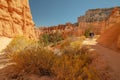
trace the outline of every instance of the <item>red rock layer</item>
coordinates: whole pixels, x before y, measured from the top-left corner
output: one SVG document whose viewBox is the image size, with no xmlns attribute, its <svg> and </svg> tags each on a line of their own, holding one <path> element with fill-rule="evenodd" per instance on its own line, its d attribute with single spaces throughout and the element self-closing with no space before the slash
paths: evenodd
<svg viewBox="0 0 120 80">
<path fill-rule="evenodd" d="M 105 8 L 101 9 L 92 9 L 87 11 L 85 15 L 78 18 L 78 21 L 79 27 L 82 27 L 80 28 L 84 30 L 90 27 L 92 27 L 92 31 L 96 34 L 101 34 L 102 33 L 111 26 L 117 23 L 119 21 L 116 21 L 116 17 L 118 16 L 120 11 L 120 7 L 116 7 L 118 8 L 107 8 L 103 9 Z"/>
<path fill-rule="evenodd" d="M 120 11 L 116 9 L 115 8 L 110 16 L 110 18 L 108 20 L 109 25 L 108 25 L 106 30 L 105 30 L 103 34 L 102 32 L 102 34 L 98 40 L 99 43 L 107 47 L 115 49 L 119 49 L 120 51 Z"/>
<path fill-rule="evenodd" d="M 69 36 L 79 36 L 83 34 L 80 27 L 77 26 L 77 24 L 67 23 L 65 24 L 60 24 L 56 26 L 47 27 L 39 28 L 39 30 L 37 30 L 37 34 L 41 35 L 42 34 L 49 33 L 53 33 L 58 32 L 62 34 L 65 38 Z M 40 32 L 39 33 L 39 31 L 40 31 Z"/>
<path fill-rule="evenodd" d="M 107 47 L 114 48 L 120 48 L 120 23 L 118 23 L 114 25 L 110 28 L 105 31 L 98 40 L 99 43 Z"/>
</svg>

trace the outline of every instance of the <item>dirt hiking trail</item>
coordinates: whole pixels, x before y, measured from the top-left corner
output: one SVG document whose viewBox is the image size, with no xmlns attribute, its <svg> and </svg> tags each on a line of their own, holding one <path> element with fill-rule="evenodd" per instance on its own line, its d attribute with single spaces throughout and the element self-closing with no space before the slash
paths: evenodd
<svg viewBox="0 0 120 80">
<path fill-rule="evenodd" d="M 87 45 L 91 46 L 91 49 L 96 51 L 107 63 L 107 64 L 110 68 L 112 72 L 113 73 L 116 80 L 120 80 L 120 53 L 108 48 L 102 46 L 98 44 L 97 45 L 96 39 L 86 39 L 83 43 L 83 45 Z"/>
</svg>

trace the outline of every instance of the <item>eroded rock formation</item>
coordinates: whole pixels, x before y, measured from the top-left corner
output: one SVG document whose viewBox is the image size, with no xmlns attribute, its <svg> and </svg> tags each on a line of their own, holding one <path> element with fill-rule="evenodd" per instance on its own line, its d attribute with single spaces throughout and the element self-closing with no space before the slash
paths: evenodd
<svg viewBox="0 0 120 80">
<path fill-rule="evenodd" d="M 19 36 L 23 36 L 23 35 L 29 38 L 33 38 L 35 37 L 34 26 L 34 22 L 33 22 L 31 13 L 29 5 L 29 1 L 27 0 L 0 0 L 0 36 L 15 37 L 21 35 Z"/>
<path fill-rule="evenodd" d="M 93 28 L 93 30 L 96 34 L 100 34 L 104 32 L 104 30 L 105 30 L 110 26 L 114 25 L 116 22 L 114 17 L 111 17 L 115 15 L 111 15 L 115 12 L 117 11 L 115 10 L 117 10 L 119 14 L 120 8 L 120 7 L 116 7 L 118 8 L 110 8 L 96 9 L 92 9 L 88 10 L 84 16 L 82 16 L 78 17 L 78 23 L 80 28 L 81 26 L 81 29 L 85 30 L 86 28 L 91 27 Z M 115 16 L 117 15 L 116 13 Z"/>
<path fill-rule="evenodd" d="M 80 27 L 79 28 L 77 24 L 73 24 L 69 22 L 65 24 L 60 24 L 56 26 L 44 27 L 39 28 L 39 30 L 41 33 L 42 34 L 49 33 L 53 33 L 57 32 L 62 34 L 65 38 L 69 36 L 79 36 L 83 34 Z M 37 32 L 38 32 L 38 31 L 37 30 Z"/>
<path fill-rule="evenodd" d="M 118 23 L 114 25 L 110 28 L 105 31 L 98 40 L 98 42 L 104 46 L 111 48 L 118 49 L 119 48 L 120 50 L 120 23 Z"/>
<path fill-rule="evenodd" d="M 118 50 L 116 49 L 120 50 L 120 10 L 117 8 L 115 8 L 112 12 L 108 20 L 107 25 L 108 23 L 107 30 L 106 28 L 103 34 L 102 32 L 102 34 L 98 40 L 99 43 L 107 47 L 112 48 Z"/>
</svg>

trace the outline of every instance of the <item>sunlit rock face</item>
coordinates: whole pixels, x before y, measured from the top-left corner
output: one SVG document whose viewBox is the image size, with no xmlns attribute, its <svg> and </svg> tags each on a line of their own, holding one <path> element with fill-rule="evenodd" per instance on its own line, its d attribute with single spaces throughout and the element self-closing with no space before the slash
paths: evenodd
<svg viewBox="0 0 120 80">
<path fill-rule="evenodd" d="M 44 34 L 49 33 L 49 34 L 59 32 L 57 33 L 61 33 L 64 38 L 67 38 L 69 36 L 75 36 L 73 37 L 77 36 L 81 36 L 83 34 L 81 29 L 82 28 L 78 27 L 77 23 L 72 24 L 72 23 L 69 22 L 65 24 L 60 24 L 56 26 L 45 27 L 41 27 L 37 29 L 36 30 L 36 34 L 40 36 L 40 35 Z"/>
<path fill-rule="evenodd" d="M 29 38 L 35 38 L 34 26 L 34 22 L 33 22 L 31 13 L 29 5 L 29 1 L 27 0 L 0 0 L 0 36 L 14 37 L 19 36 L 25 36 Z"/>
<path fill-rule="evenodd" d="M 92 9 L 88 10 L 84 16 L 82 16 L 78 17 L 78 21 L 79 27 L 81 27 L 83 30 L 89 27 L 92 27 L 94 32 L 97 34 L 101 34 L 102 33 L 108 28 L 118 22 L 118 20 L 116 23 L 116 17 L 113 17 L 119 15 L 120 7 L 116 7 L 118 8 L 110 8 L 96 9 Z M 114 11 L 116 14 L 113 15 Z"/>
<path fill-rule="evenodd" d="M 85 15 L 78 18 L 79 27 L 83 30 L 83 31 L 89 27 L 92 27 L 93 28 L 93 32 L 95 32 L 97 34 L 101 34 L 100 38 L 98 39 L 98 43 L 106 47 L 112 48 L 112 49 L 120 51 L 120 7 L 114 7 L 116 8 L 102 9 L 96 9 L 88 10 Z"/>
<path fill-rule="evenodd" d="M 120 23 L 116 23 L 116 24 L 110 27 L 109 29 L 105 30 L 104 34 L 103 32 L 102 34 L 98 40 L 98 43 L 102 44 L 103 46 L 115 49 L 120 49 Z"/>
<path fill-rule="evenodd" d="M 108 18 L 107 24 L 108 24 L 105 30 L 102 34 L 98 40 L 99 43 L 107 47 L 112 48 L 117 50 L 118 48 L 120 51 L 120 10 L 117 8 L 115 8 L 110 15 L 109 20 Z"/>
</svg>

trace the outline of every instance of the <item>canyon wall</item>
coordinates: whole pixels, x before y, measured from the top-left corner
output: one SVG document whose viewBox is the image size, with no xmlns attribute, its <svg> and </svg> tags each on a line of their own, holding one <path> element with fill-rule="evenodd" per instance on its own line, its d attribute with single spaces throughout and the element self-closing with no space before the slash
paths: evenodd
<svg viewBox="0 0 120 80">
<path fill-rule="evenodd" d="M 109 26 L 111 26 L 118 22 L 117 20 L 116 22 L 116 18 L 118 14 L 119 16 L 120 7 L 115 7 L 117 8 L 111 8 L 95 9 L 91 9 L 86 12 L 84 16 L 82 16 L 78 17 L 78 22 L 74 24 L 70 23 L 64 24 L 60 24 L 56 26 L 52 26 L 43 28 L 40 29 L 42 33 L 51 33 L 56 31 L 59 32 L 63 33 L 64 35 L 69 34 L 67 35 L 71 34 L 69 35 L 79 36 L 84 34 L 87 28 L 88 29 L 90 28 L 92 32 L 94 32 L 96 34 L 101 34 L 107 29 L 111 27 Z"/>
<path fill-rule="evenodd" d="M 82 16 L 78 17 L 78 23 L 80 28 L 83 29 L 83 32 L 86 28 L 91 27 L 92 27 L 94 33 L 95 32 L 97 34 L 101 34 L 102 33 L 109 27 L 116 23 L 113 19 L 113 17 L 111 17 L 112 13 L 114 13 L 115 10 L 118 10 L 119 12 L 120 8 L 120 7 L 115 7 L 117 8 L 110 8 L 96 9 L 92 9 L 88 10 L 84 16 Z"/>
<path fill-rule="evenodd" d="M 113 25 L 113 26 L 106 30 L 105 31 L 100 37 L 98 40 L 98 43 L 106 47 L 108 47 L 116 50 L 120 50 L 120 23 L 117 23 Z"/>
<path fill-rule="evenodd" d="M 104 46 L 115 50 L 120 51 L 120 7 L 114 7 L 116 8 L 112 8 L 98 9 L 92 9 L 87 11 L 85 15 L 78 18 L 78 22 L 79 26 L 82 30 L 84 32 L 87 28 L 91 27 L 93 32 L 96 34 L 101 34 L 99 40 L 98 38 L 98 43 Z"/>
<path fill-rule="evenodd" d="M 32 17 L 29 5 L 29 0 L 0 0 L 0 36 L 12 37 L 21 36 L 25 36 L 29 38 L 35 38 L 34 23 L 32 19 Z"/>
<path fill-rule="evenodd" d="M 104 33 L 105 29 L 106 30 L 115 24 L 119 22 L 118 16 L 119 16 L 120 11 L 120 7 L 116 7 L 114 8 L 110 8 L 96 9 L 92 9 L 88 10 L 84 16 L 82 16 L 78 17 L 78 22 L 74 24 L 70 23 L 71 22 L 64 24 L 60 24 L 56 26 L 52 26 L 48 27 L 39 28 L 39 30 L 36 30 L 36 31 L 38 35 L 38 38 L 40 34 L 49 33 L 57 32 L 61 32 L 62 34 L 68 36 L 66 35 L 76 36 L 80 36 L 84 34 L 87 28 L 88 29 L 90 28 L 92 32 L 96 33 L 94 34 L 99 34 L 99 35 L 103 33 Z"/>
<path fill-rule="evenodd" d="M 76 22 L 75 24 L 72 24 L 72 23 L 68 22 L 66 24 L 60 24 L 56 26 L 50 26 L 50 27 L 40 27 L 40 28 L 38 28 L 39 29 L 39 31 L 37 29 L 36 32 L 37 32 L 37 34 L 42 35 L 42 34 L 45 34 L 48 33 L 48 34 L 56 33 L 57 32 L 62 34 L 64 38 L 70 37 L 69 36 L 81 36 L 83 34 L 82 31 L 80 27 L 79 28 Z M 41 31 L 39 32 L 39 31 Z"/>
<path fill-rule="evenodd" d="M 120 51 L 120 9 L 116 8 L 115 8 L 110 15 L 110 16 L 107 22 L 108 27 L 106 28 L 104 32 L 103 32 L 98 40 L 98 43 L 103 45 L 104 46 L 111 48 L 115 50 L 116 50 Z"/>
</svg>

